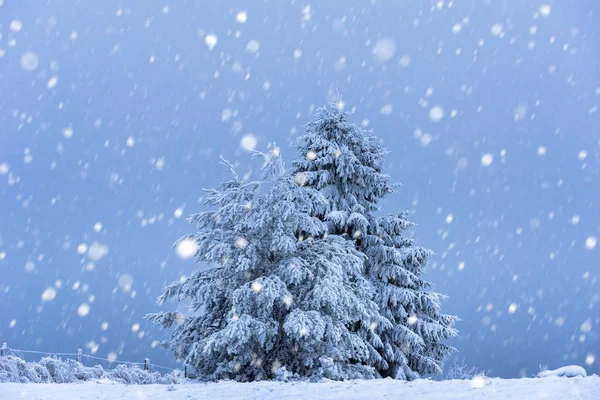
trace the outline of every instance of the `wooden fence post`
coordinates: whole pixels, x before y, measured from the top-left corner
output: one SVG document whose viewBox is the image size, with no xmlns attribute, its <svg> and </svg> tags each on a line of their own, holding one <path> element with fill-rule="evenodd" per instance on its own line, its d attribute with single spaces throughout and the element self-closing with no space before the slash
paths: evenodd
<svg viewBox="0 0 600 400">
<path fill-rule="evenodd" d="M 188 364 L 186 364 L 188 363 L 184 364 L 184 378 L 188 378 Z"/>
<path fill-rule="evenodd" d="M 7 352 L 7 343 L 5 342 L 3 342 L 2 347 L 0 349 L 0 356 L 5 356 Z"/>
<path fill-rule="evenodd" d="M 149 371 L 150 361 L 150 359 L 149 358 L 145 358 L 144 361 L 144 365 L 143 369 L 147 371 Z"/>
<path fill-rule="evenodd" d="M 81 363 L 82 357 L 82 350 L 83 349 L 79 348 L 77 350 L 77 362 L 80 363 Z"/>
</svg>

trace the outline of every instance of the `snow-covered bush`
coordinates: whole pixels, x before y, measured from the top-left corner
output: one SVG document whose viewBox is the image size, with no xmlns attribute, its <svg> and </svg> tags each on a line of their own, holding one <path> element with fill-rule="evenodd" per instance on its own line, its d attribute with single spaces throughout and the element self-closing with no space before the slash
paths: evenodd
<svg viewBox="0 0 600 400">
<path fill-rule="evenodd" d="M 87 381 L 91 380 L 100 379 L 106 376 L 111 371 L 105 371 L 102 366 L 98 365 L 91 367 L 87 367 L 80 363 L 76 362 L 72 360 L 68 360 L 70 364 L 73 368 L 75 379 L 79 381 Z"/>
<path fill-rule="evenodd" d="M 68 383 L 76 381 L 75 375 L 74 371 L 76 362 L 70 359 L 64 360 L 56 358 L 45 357 L 40 360 L 39 364 L 47 370 L 49 375 L 54 383 Z"/>
<path fill-rule="evenodd" d="M 4 357 L 0 357 L 0 382 L 18 382 L 27 383 L 31 382 L 36 383 L 43 382 L 47 382 L 49 376 L 45 368 L 43 369 L 47 374 L 40 376 L 41 375 L 34 366 L 30 365 L 20 358 L 12 356 L 6 356 Z"/>
<path fill-rule="evenodd" d="M 12 355 L 10 356 L 0 357 L 0 383 L 12 382 L 27 383 L 70 383 L 102 379 L 106 379 L 126 384 L 168 384 L 181 383 L 185 381 L 181 372 L 177 370 L 171 373 L 162 375 L 158 372 L 145 371 L 136 366 L 132 367 L 120 365 L 113 370 L 104 370 L 101 366 L 87 367 L 71 359 L 64 360 L 56 358 L 44 358 L 38 362 L 27 362 L 20 358 Z"/>
<path fill-rule="evenodd" d="M 157 379 L 156 373 L 150 373 L 141 369 L 137 367 L 129 367 L 125 365 L 118 365 L 115 369 L 111 370 L 108 374 L 111 379 L 120 383 L 128 384 L 132 383 L 141 384 L 148 384 L 155 383 Z"/>
<path fill-rule="evenodd" d="M 470 380 L 478 376 L 486 376 L 489 374 L 484 371 L 480 371 L 477 367 L 466 365 L 464 358 L 460 363 L 456 361 L 451 365 L 449 367 L 444 379 L 449 380 Z"/>
<path fill-rule="evenodd" d="M 298 380 L 301 378 L 296 374 L 292 374 L 294 373 L 289 372 L 285 366 L 278 368 L 274 373 L 274 379 L 278 381 L 287 382 L 293 380 Z"/>
<path fill-rule="evenodd" d="M 119 365 L 114 369 L 106 371 L 102 377 L 121 383 L 128 384 L 177 384 L 186 382 L 182 372 L 178 370 L 173 371 L 167 374 L 162 374 L 158 372 L 151 372 L 143 370 L 136 366 Z"/>
</svg>

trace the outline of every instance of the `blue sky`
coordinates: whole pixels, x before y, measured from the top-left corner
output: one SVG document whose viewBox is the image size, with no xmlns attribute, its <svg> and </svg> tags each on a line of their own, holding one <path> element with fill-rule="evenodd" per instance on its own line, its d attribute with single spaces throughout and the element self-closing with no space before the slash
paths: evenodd
<svg viewBox="0 0 600 400">
<path fill-rule="evenodd" d="M 256 178 L 259 166 L 244 147 L 264 148 L 275 141 L 289 161 L 295 154 L 294 143 L 316 107 L 341 99 L 339 106 L 353 112 L 354 122 L 372 128 L 390 150 L 385 169 L 403 187 L 381 205 L 383 214 L 412 209 L 417 242 L 436 251 L 426 276 L 448 297 L 443 310 L 461 316 L 458 359 L 501 377 L 529 376 L 545 365 L 583 364 L 590 372 L 600 372 L 599 253 L 600 137 L 598 131 L 600 18 L 594 1 L 301 1 L 93 2 L 0 0 L 0 339 L 14 348 L 61 352 L 84 348 L 88 354 L 138 362 L 147 356 L 167 366 L 177 365 L 170 353 L 151 346 L 168 336 L 143 321 L 144 314 L 160 309 L 154 302 L 163 285 L 203 267 L 179 258 L 170 246 L 182 235 L 193 231 L 184 216 L 203 210 L 202 191 L 228 177 L 219 163 L 220 154 L 235 163 L 240 173 Z"/>
</svg>

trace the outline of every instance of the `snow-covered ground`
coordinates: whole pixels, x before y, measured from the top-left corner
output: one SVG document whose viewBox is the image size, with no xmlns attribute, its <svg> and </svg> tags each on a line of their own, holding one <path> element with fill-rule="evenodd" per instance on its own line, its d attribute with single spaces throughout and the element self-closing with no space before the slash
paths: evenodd
<svg viewBox="0 0 600 400">
<path fill-rule="evenodd" d="M 495 400 L 499 399 L 588 400 L 600 400 L 600 376 L 595 376 L 567 378 L 552 376 L 543 378 L 505 379 L 485 379 L 440 381 L 420 380 L 411 382 L 395 381 L 390 379 L 336 382 L 332 381 L 318 383 L 300 382 L 290 383 L 268 382 L 241 383 L 229 382 L 188 384 L 182 385 L 129 385 L 115 384 L 105 381 L 76 384 L 26 384 L 10 383 L 0 384 L 0 400 L 23 399 L 43 400 L 48 399 L 74 400 L 119 399 L 171 400 L 196 399 L 375 399 L 435 400 L 474 399 Z"/>
</svg>

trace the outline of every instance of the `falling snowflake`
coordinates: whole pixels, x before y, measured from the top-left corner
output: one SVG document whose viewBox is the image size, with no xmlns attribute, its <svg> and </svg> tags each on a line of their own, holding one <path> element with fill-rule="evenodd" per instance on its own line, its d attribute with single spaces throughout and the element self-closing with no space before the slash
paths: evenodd
<svg viewBox="0 0 600 400">
<path fill-rule="evenodd" d="M 246 47 L 246 51 L 252 54 L 256 53 L 259 51 L 260 47 L 260 42 L 257 40 L 253 39 L 248 42 Z"/>
<path fill-rule="evenodd" d="M 183 214 L 183 208 L 180 207 L 178 208 L 174 211 L 174 217 L 177 218 L 181 218 L 181 217 Z"/>
<path fill-rule="evenodd" d="M 392 104 L 387 104 L 383 106 L 380 112 L 381 112 L 382 115 L 391 115 L 393 110 L 393 108 Z"/>
<path fill-rule="evenodd" d="M 491 27 L 490 31 L 493 37 L 499 37 L 502 35 L 503 31 L 503 25 L 498 23 L 496 23 Z"/>
<path fill-rule="evenodd" d="M 26 71 L 30 72 L 35 70 L 39 65 L 39 59 L 37 54 L 31 51 L 28 51 L 21 56 L 20 61 L 21 68 Z"/>
<path fill-rule="evenodd" d="M 119 276 L 118 283 L 119 288 L 125 292 L 129 292 L 131 289 L 133 285 L 134 279 L 132 278 L 134 277 L 129 274 L 126 273 Z"/>
<path fill-rule="evenodd" d="M 380 62 L 383 63 L 389 61 L 394 55 L 396 51 L 396 43 L 394 39 L 388 38 L 383 38 L 378 40 L 374 46 L 372 52 L 373 56 Z"/>
<path fill-rule="evenodd" d="M 429 116 L 430 120 L 434 122 L 438 122 L 443 118 L 445 113 L 444 112 L 443 108 L 439 106 L 435 106 L 431 108 L 429 112 Z"/>
<path fill-rule="evenodd" d="M 81 303 L 83 304 L 80 304 L 77 310 L 77 314 L 81 317 L 85 317 L 89 314 L 90 310 L 90 305 L 86 303 Z"/>
<path fill-rule="evenodd" d="M 47 87 L 50 89 L 52 89 L 57 86 L 58 78 L 57 76 L 53 76 L 48 80 L 47 85 Z"/>
<path fill-rule="evenodd" d="M 109 253 L 109 248 L 105 245 L 98 242 L 94 241 L 90 246 L 87 252 L 88 257 L 92 260 L 97 261 L 104 257 L 105 256 Z"/>
<path fill-rule="evenodd" d="M 52 287 L 48 287 L 50 288 L 45 289 L 41 296 L 42 302 L 48 302 L 54 300 L 56 296 L 56 290 Z"/>
<path fill-rule="evenodd" d="M 236 22 L 240 24 L 245 24 L 247 20 L 247 12 L 245 11 L 241 11 L 236 14 Z"/>
<path fill-rule="evenodd" d="M 11 21 L 10 26 L 10 30 L 15 33 L 17 33 L 21 31 L 22 27 L 22 23 L 20 20 L 16 19 L 15 19 Z"/>
<path fill-rule="evenodd" d="M 250 151 L 254 150 L 257 144 L 257 139 L 254 135 L 250 134 L 246 134 L 241 140 L 240 144 L 245 150 Z"/>
<path fill-rule="evenodd" d="M 194 256 L 198 250 L 198 245 L 194 239 L 190 238 L 186 238 L 180 241 L 179 241 L 176 247 L 176 252 L 179 257 L 183 259 L 187 259 Z"/>
<path fill-rule="evenodd" d="M 544 4 L 540 6 L 539 9 L 540 14 L 544 17 L 548 17 L 551 13 L 551 6 L 547 4 Z"/>
<path fill-rule="evenodd" d="M 216 45 L 217 41 L 217 36 L 213 34 L 209 34 L 205 36 L 204 41 L 207 46 L 210 49 L 208 50 L 213 50 Z"/>
<path fill-rule="evenodd" d="M 481 158 L 481 165 L 484 167 L 489 167 L 493 162 L 494 158 L 493 154 L 489 153 L 485 153 Z"/>
</svg>

